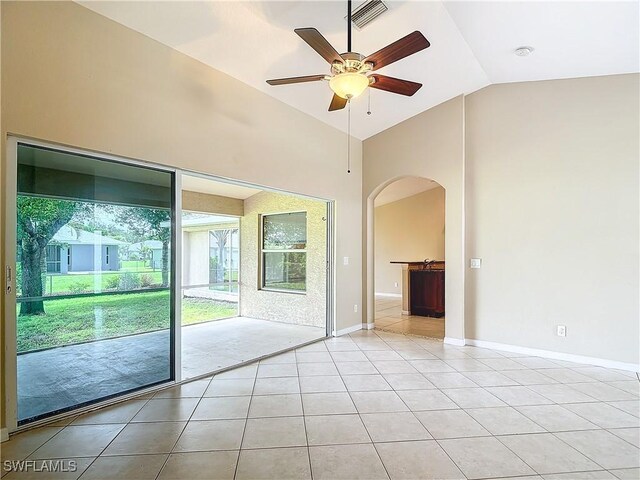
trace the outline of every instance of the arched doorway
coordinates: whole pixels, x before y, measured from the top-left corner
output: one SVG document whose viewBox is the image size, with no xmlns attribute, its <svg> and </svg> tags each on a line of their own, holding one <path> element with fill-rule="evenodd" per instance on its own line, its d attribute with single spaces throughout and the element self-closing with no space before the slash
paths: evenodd
<svg viewBox="0 0 640 480">
<path fill-rule="evenodd" d="M 373 310 L 373 322 L 376 329 L 397 333 L 411 334 L 440 339 L 445 338 L 445 291 L 444 287 L 445 265 L 445 189 L 434 180 L 415 176 L 406 176 L 384 184 L 372 194 L 373 213 L 370 217 L 373 228 L 372 246 L 373 256 L 372 270 L 374 299 Z"/>
</svg>

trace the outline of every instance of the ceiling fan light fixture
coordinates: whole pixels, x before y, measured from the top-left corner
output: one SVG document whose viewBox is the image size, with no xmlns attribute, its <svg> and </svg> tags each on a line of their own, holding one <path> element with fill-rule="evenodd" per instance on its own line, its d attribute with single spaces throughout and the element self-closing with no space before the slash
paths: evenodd
<svg viewBox="0 0 640 480">
<path fill-rule="evenodd" d="M 341 98 L 349 100 L 358 96 L 364 92 L 370 83 L 370 79 L 364 73 L 346 72 L 333 76 L 329 81 L 329 85 L 332 91 Z"/>
</svg>

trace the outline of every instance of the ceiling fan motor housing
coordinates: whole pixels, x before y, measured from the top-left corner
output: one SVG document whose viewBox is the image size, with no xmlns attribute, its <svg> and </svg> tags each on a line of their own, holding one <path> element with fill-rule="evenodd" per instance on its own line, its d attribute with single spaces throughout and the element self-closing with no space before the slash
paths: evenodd
<svg viewBox="0 0 640 480">
<path fill-rule="evenodd" d="M 335 75 L 343 73 L 360 73 L 365 74 L 373 69 L 373 63 L 364 61 L 364 56 L 358 53 L 352 52 L 339 54 L 343 58 L 343 62 L 336 61 L 332 63 L 331 69 L 331 73 Z"/>
</svg>

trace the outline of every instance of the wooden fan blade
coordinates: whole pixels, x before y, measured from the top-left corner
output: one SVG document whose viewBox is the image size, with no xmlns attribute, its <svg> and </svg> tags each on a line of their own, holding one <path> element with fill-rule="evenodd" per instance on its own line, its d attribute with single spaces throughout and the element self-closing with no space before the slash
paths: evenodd
<svg viewBox="0 0 640 480">
<path fill-rule="evenodd" d="M 382 75 L 376 74 L 371 76 L 375 81 L 369 85 L 371 88 L 375 88 L 386 91 L 407 96 L 413 96 L 422 86 L 422 84 L 406 80 L 399 79 Z"/>
<path fill-rule="evenodd" d="M 333 111 L 342 109 L 346 106 L 347 102 L 347 100 L 335 94 L 334 94 L 329 107 L 328 111 Z"/>
<path fill-rule="evenodd" d="M 299 28 L 294 30 L 300 37 L 329 63 L 331 64 L 336 61 L 343 62 L 342 57 L 318 30 L 309 26 L 308 28 Z"/>
<path fill-rule="evenodd" d="M 429 41 L 424 37 L 422 33 L 418 31 L 414 32 L 396 41 L 376 52 L 368 56 L 364 61 L 373 63 L 373 70 L 376 70 L 422 50 L 430 46 Z"/>
<path fill-rule="evenodd" d="M 268 85 L 284 85 L 289 84 L 309 82 L 323 80 L 325 77 L 325 75 L 309 75 L 311 76 L 290 77 L 277 79 L 267 80 Z"/>
</svg>

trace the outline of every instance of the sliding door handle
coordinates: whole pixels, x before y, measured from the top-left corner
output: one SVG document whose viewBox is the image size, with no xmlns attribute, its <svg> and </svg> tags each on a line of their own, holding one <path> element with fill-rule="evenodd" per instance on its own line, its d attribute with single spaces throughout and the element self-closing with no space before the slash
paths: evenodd
<svg viewBox="0 0 640 480">
<path fill-rule="evenodd" d="M 6 294 L 8 295 L 12 293 L 13 283 L 12 269 L 11 266 L 6 266 Z"/>
</svg>

